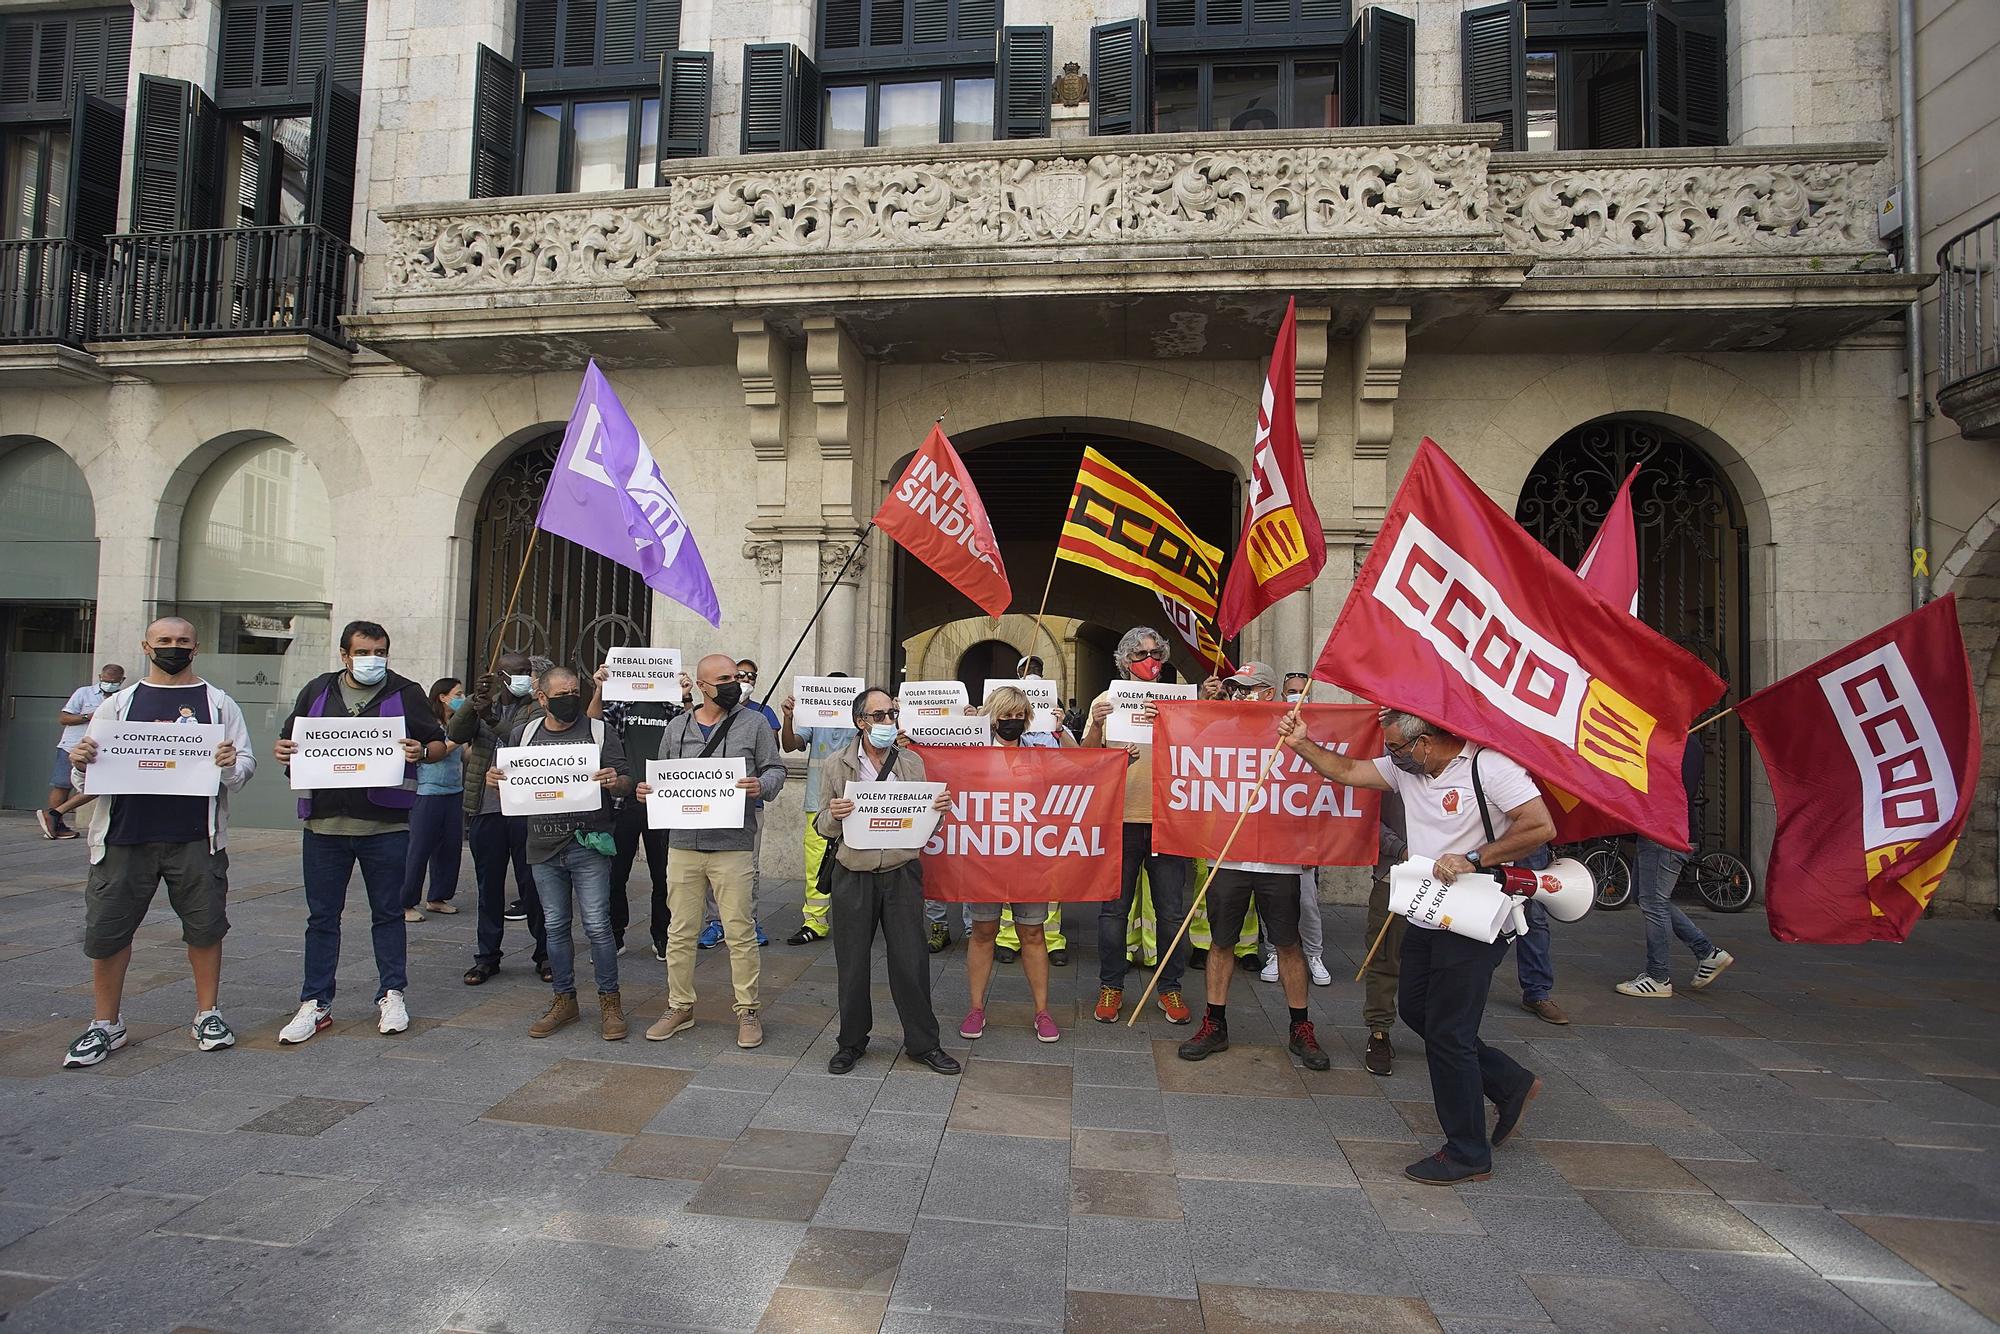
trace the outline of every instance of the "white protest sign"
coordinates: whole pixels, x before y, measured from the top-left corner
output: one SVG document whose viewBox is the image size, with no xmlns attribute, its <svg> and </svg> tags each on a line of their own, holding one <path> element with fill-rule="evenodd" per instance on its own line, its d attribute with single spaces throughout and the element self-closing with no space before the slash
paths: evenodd
<svg viewBox="0 0 2000 1334">
<path fill-rule="evenodd" d="M 213 759 L 226 731 L 222 724 L 182 723 L 128 723 L 94 718 L 87 733 L 97 744 L 96 760 L 85 770 L 85 792 L 93 796 L 140 794 L 195 797 L 214 797 L 223 772 Z"/>
<path fill-rule="evenodd" d="M 494 763 L 502 772 L 500 795 L 502 814 L 513 816 L 596 811 L 602 806 L 603 790 L 594 777 L 601 765 L 597 744 L 585 743 L 557 743 L 498 748 Z"/>
<path fill-rule="evenodd" d="M 913 718 L 931 719 L 962 715 L 970 702 L 969 692 L 961 681 L 904 681 L 898 692 L 898 706 L 901 722 L 907 727 Z"/>
<path fill-rule="evenodd" d="M 864 689 L 864 683 L 855 677 L 794 677 L 792 693 L 795 703 L 794 728 L 816 727 L 854 730 L 852 707 L 854 699 Z"/>
<path fill-rule="evenodd" d="M 1449 887 L 1436 879 L 1434 859 L 1415 857 L 1391 868 L 1389 908 L 1416 926 L 1446 930 L 1489 944 L 1497 938 L 1515 904 L 1489 875 L 1476 873 L 1460 876 Z"/>
<path fill-rule="evenodd" d="M 360 788 L 400 785 L 404 780 L 405 763 L 400 744 L 408 734 L 404 720 L 396 717 L 357 717 L 344 716 L 298 717 L 293 722 L 292 739 L 298 747 L 289 763 L 290 787 L 294 790 Z"/>
<path fill-rule="evenodd" d="M 985 746 L 992 745 L 990 719 L 984 714 L 912 719 L 906 714 L 900 724 L 902 732 L 910 743 L 926 746 Z"/>
<path fill-rule="evenodd" d="M 1136 714 L 1141 706 L 1155 701 L 1197 698 L 1197 687 L 1193 684 L 1170 684 L 1120 680 L 1111 682 L 1109 694 L 1114 708 L 1105 725 L 1105 738 L 1113 742 L 1150 744 L 1153 739 L 1152 724 L 1137 721 Z"/>
<path fill-rule="evenodd" d="M 1028 731 L 1035 733 L 1055 733 L 1061 725 L 1061 719 L 1057 689 L 1053 681 L 1042 679 L 1020 679 L 988 678 L 983 681 L 982 705 L 990 701 L 995 690 L 1004 687 L 1017 688 L 1027 695 L 1033 707 L 1030 717 Z"/>
<path fill-rule="evenodd" d="M 855 811 L 842 821 L 842 842 L 855 849 L 919 849 L 927 842 L 942 816 L 934 807 L 935 799 L 947 789 L 942 782 L 876 782 L 849 782 L 843 795 L 855 804 Z"/>
<path fill-rule="evenodd" d="M 646 780 L 649 786 L 646 811 L 648 827 L 673 829 L 740 828 L 744 825 L 747 794 L 737 785 L 748 773 L 745 757 L 646 762 Z"/>
<path fill-rule="evenodd" d="M 639 701 L 683 704 L 685 700 L 679 678 L 683 669 L 679 649 L 651 649 L 615 648 L 608 651 L 605 662 L 607 677 L 603 685 L 603 698 L 607 701 Z"/>
</svg>

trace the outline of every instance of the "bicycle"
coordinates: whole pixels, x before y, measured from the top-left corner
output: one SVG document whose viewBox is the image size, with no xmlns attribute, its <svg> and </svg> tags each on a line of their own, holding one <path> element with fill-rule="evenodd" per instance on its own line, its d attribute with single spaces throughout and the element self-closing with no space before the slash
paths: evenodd
<svg viewBox="0 0 2000 1334">
<path fill-rule="evenodd" d="M 1741 913 L 1755 900 L 1755 876 L 1746 862 L 1732 852 L 1717 850 L 1690 856 L 1682 865 L 1673 893 L 1691 887 L 1712 910 L 1725 913 Z M 1590 839 L 1571 850 L 1592 874 L 1596 907 L 1614 911 L 1628 905 L 1634 896 L 1632 864 L 1625 850 L 1627 838 Z"/>
</svg>

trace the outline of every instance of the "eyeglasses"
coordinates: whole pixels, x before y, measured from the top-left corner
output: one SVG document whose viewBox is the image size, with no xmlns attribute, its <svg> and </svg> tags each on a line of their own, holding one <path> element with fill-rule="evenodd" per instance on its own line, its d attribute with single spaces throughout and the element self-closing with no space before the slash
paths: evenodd
<svg viewBox="0 0 2000 1334">
<path fill-rule="evenodd" d="M 1168 656 L 1168 650 L 1162 645 L 1151 650 L 1137 649 L 1130 653 L 1129 660 L 1135 662 L 1149 658 L 1157 660 L 1165 660 Z"/>
<path fill-rule="evenodd" d="M 739 682 L 749 684 L 754 684 L 758 679 L 758 673 L 754 671 L 740 671 L 734 675 L 734 679 Z"/>
<path fill-rule="evenodd" d="M 1241 686 L 1225 683 L 1223 692 L 1226 699 L 1235 700 L 1247 699 L 1254 695 L 1258 688 Z"/>
<path fill-rule="evenodd" d="M 870 712 L 866 712 L 860 715 L 862 720 L 873 723 L 896 723 L 899 718 L 899 710 L 894 708 Z"/>
<path fill-rule="evenodd" d="M 1425 739 L 1421 735 L 1399 744 L 1385 741 L 1385 746 L 1388 754 L 1392 756 L 1401 756 L 1405 754 L 1419 741 Z"/>
</svg>

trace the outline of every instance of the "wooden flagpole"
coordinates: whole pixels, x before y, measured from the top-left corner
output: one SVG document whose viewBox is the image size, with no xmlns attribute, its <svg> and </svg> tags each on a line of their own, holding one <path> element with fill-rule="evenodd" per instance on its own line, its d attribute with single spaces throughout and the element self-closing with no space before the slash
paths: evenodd
<svg viewBox="0 0 2000 1334">
<path fill-rule="evenodd" d="M 531 536 L 503 615 L 496 624 L 496 628 L 504 626 L 514 612 L 520 591 L 541 530 L 538 524 L 531 528 Z M 497 669 L 498 658 L 504 653 L 497 638 L 487 671 L 490 677 Z"/>
<path fill-rule="evenodd" d="M 1691 736 L 1735 713 L 1735 709 L 1733 706 L 1720 712 L 1688 729 L 1687 735 Z"/>
</svg>

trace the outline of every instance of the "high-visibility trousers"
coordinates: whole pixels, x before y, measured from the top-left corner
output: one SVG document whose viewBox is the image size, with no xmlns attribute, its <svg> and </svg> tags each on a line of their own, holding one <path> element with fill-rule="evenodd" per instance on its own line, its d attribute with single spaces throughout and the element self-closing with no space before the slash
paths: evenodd
<svg viewBox="0 0 2000 1334">
<path fill-rule="evenodd" d="M 1126 946 L 1128 957 L 1143 967 L 1152 967 L 1157 963 L 1158 955 L 1157 917 L 1152 904 L 1149 881 L 1146 871 L 1142 866 L 1137 879 L 1128 921 Z"/>
<path fill-rule="evenodd" d="M 1052 902 L 1049 906 L 1049 915 L 1044 923 L 1044 936 L 1046 947 L 1051 951 L 1067 948 L 1067 940 L 1063 933 L 1061 914 L 1063 905 L 1059 902 Z M 996 941 L 996 946 L 1018 951 L 1020 947 L 1019 935 L 1011 914 L 1011 904 L 1002 908 L 1000 929 Z"/>
<path fill-rule="evenodd" d="M 829 848 L 828 841 L 818 833 L 814 825 L 814 815 L 808 811 L 804 828 L 803 845 L 805 886 L 804 899 L 804 924 L 825 938 L 830 932 L 829 920 L 830 897 L 820 891 L 820 878 L 823 863 Z"/>
<path fill-rule="evenodd" d="M 1210 951 L 1213 945 L 1208 896 L 1203 895 L 1198 913 L 1191 914 L 1189 937 L 1192 948 Z M 1259 929 L 1254 897 L 1247 908 L 1244 922 L 1236 948 L 1238 955 L 1255 953 Z M 1208 881 L 1210 864 L 1205 861 L 1197 860 L 1194 865 L 1190 897 Z"/>
</svg>

